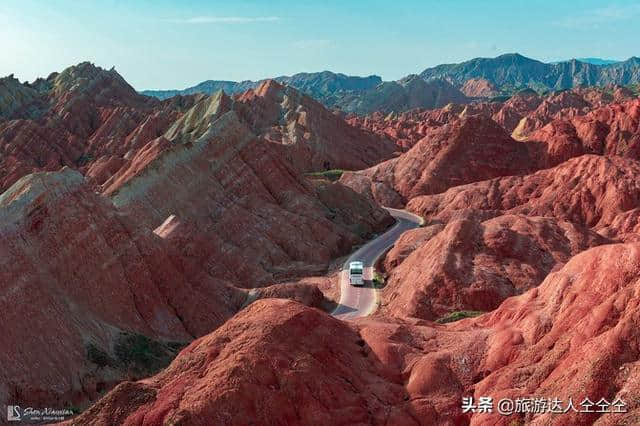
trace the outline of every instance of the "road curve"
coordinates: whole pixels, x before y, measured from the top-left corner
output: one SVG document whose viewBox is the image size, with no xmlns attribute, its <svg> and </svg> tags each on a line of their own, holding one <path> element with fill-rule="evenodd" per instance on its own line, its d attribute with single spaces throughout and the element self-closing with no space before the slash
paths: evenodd
<svg viewBox="0 0 640 426">
<path fill-rule="evenodd" d="M 380 256 L 393 246 L 403 232 L 420 226 L 423 218 L 403 210 L 385 208 L 396 220 L 396 224 L 383 234 L 372 240 L 351 254 L 345 262 L 339 275 L 339 283 L 341 291 L 339 304 L 331 314 L 340 319 L 351 319 L 372 314 L 377 309 L 377 291 L 373 286 L 374 265 Z M 349 263 L 357 260 L 362 261 L 365 267 L 364 272 L 365 285 L 361 287 L 354 287 L 349 284 L 348 273 L 348 267 Z"/>
</svg>

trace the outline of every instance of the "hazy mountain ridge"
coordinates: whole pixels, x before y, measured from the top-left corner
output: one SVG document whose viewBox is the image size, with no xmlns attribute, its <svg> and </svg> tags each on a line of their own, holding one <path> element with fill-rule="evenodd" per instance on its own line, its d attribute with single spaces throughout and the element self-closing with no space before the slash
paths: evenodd
<svg viewBox="0 0 640 426">
<path fill-rule="evenodd" d="M 558 63 L 545 63 L 515 53 L 502 55 L 495 58 L 477 58 L 457 64 L 443 64 L 425 70 L 419 75 L 426 80 L 433 79 L 444 79 L 457 86 L 461 86 L 471 78 L 483 78 L 503 89 L 507 87 L 521 88 L 528 87 L 538 91 L 567 89 L 580 86 L 630 85 L 640 82 L 640 58 L 633 57 L 625 61 L 606 65 L 599 65 L 574 59 Z"/>
<path fill-rule="evenodd" d="M 291 76 L 280 76 L 273 79 L 279 82 L 287 84 L 319 98 L 338 91 L 365 90 L 373 88 L 383 82 L 380 76 L 372 75 L 367 77 L 349 76 L 344 74 L 327 71 L 313 73 L 298 73 Z M 244 92 L 249 89 L 255 88 L 268 79 L 254 81 L 248 80 L 239 82 L 220 80 L 208 80 L 191 87 L 181 90 L 144 90 L 139 93 L 149 96 L 164 99 L 177 95 L 182 95 L 199 93 L 212 94 L 221 89 L 230 95 Z"/>
<path fill-rule="evenodd" d="M 336 109 L 349 113 L 368 114 L 377 111 L 385 112 L 404 111 L 416 108 L 438 108 L 450 103 L 469 103 L 475 98 L 490 98 L 503 95 L 508 96 L 527 88 L 542 92 L 570 89 L 575 87 L 619 85 L 628 86 L 640 83 L 640 59 L 634 57 L 622 62 L 597 58 L 574 59 L 552 63 L 546 63 L 516 53 L 490 58 L 477 58 L 457 64 L 442 64 L 425 70 L 417 76 L 413 73 L 397 81 L 384 81 L 377 75 L 361 77 L 326 71 L 314 73 L 300 73 L 289 76 L 277 76 L 274 80 L 291 86 L 313 97 L 329 108 Z M 255 81 L 246 80 L 242 82 L 209 80 L 182 90 L 146 90 L 139 93 L 165 100 L 173 96 L 200 93 L 211 94 L 220 90 L 230 95 L 239 94 L 256 87 L 265 80 Z M 416 77 L 421 77 L 427 84 L 416 83 Z"/>
<path fill-rule="evenodd" d="M 437 108 L 452 102 L 465 103 L 470 100 L 455 87 L 443 80 L 425 82 L 414 74 L 397 81 L 382 81 L 381 77 L 374 75 L 363 77 L 353 76 L 327 71 L 315 73 L 300 73 L 290 76 L 275 77 L 275 80 L 293 87 L 316 99 L 329 108 L 338 109 L 349 113 L 366 114 L 376 111 L 388 112 L 416 108 Z M 211 94 L 221 90 L 230 95 L 235 95 L 257 87 L 266 80 L 236 82 L 211 80 L 183 90 L 151 91 L 147 90 L 139 93 L 161 99 L 165 99 L 178 95 L 185 95 L 199 93 Z"/>
</svg>

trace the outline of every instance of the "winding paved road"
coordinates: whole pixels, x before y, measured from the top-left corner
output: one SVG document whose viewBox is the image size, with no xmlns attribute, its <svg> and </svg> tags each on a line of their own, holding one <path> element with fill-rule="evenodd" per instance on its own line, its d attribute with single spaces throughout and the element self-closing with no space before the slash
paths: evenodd
<svg viewBox="0 0 640 426">
<path fill-rule="evenodd" d="M 423 218 L 403 210 L 385 208 L 396 220 L 396 224 L 383 234 L 356 250 L 345 262 L 339 276 L 341 292 L 339 304 L 331 314 L 336 317 L 345 320 L 369 315 L 377 309 L 377 291 L 373 286 L 374 266 L 379 257 L 392 247 L 403 232 L 420 226 Z M 362 288 L 349 285 L 348 268 L 349 262 L 359 260 L 364 263 L 364 274 L 365 284 Z"/>
</svg>

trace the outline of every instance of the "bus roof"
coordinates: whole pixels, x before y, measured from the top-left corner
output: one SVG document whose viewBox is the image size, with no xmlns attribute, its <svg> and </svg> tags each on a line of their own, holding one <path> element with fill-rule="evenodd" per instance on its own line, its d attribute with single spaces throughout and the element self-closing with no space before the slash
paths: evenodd
<svg viewBox="0 0 640 426">
<path fill-rule="evenodd" d="M 350 262 L 349 267 L 351 269 L 362 269 L 363 267 L 363 262 L 361 261 L 352 261 L 354 262 Z"/>
</svg>

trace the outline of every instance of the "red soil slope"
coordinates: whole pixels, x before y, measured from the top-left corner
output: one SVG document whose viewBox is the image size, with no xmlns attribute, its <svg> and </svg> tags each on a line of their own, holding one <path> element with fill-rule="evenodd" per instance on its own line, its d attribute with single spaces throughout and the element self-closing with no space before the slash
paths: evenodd
<svg viewBox="0 0 640 426">
<path fill-rule="evenodd" d="M 457 120 L 436 129 L 401 156 L 360 172 L 346 173 L 341 178 L 341 182 L 377 200 L 380 204 L 396 207 L 419 195 L 440 193 L 451 187 L 499 176 L 506 176 L 528 172 L 535 169 L 536 161 L 533 152 L 534 146 L 514 141 L 491 119 L 480 116 L 472 116 Z"/>
<path fill-rule="evenodd" d="M 240 424 L 263 418 L 276 423 L 352 423 L 446 425 L 508 425 L 526 420 L 528 424 L 597 425 L 633 424 L 640 414 L 637 398 L 640 356 L 638 326 L 640 245 L 636 244 L 616 244 L 593 248 L 573 257 L 562 269 L 548 275 L 540 286 L 503 302 L 496 312 L 445 326 L 423 321 L 405 321 L 389 318 L 365 319 L 351 326 L 292 302 L 263 301 L 254 304 L 212 334 L 192 343 L 163 373 L 145 381 L 123 383 L 74 421 L 78 424 L 159 424 L 166 422 Z M 570 396 L 577 405 L 587 396 L 593 401 L 622 399 L 627 405 L 625 414 L 579 413 L 501 416 L 495 411 L 490 414 L 462 414 L 460 406 L 462 396 L 502 398 L 537 397 L 561 399 L 565 407 Z"/>
</svg>

